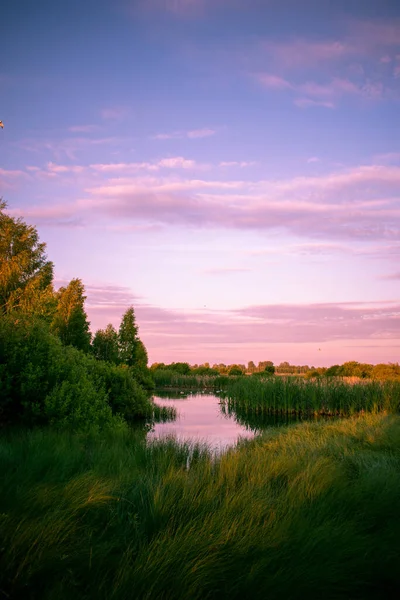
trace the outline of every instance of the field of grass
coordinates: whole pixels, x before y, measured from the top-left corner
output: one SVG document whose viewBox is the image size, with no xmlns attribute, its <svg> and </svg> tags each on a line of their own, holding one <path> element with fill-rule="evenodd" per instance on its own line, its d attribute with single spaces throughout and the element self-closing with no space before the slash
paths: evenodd
<svg viewBox="0 0 400 600">
<path fill-rule="evenodd" d="M 294 377 L 273 377 L 262 379 L 255 377 L 243 377 L 234 379 L 230 378 L 226 385 L 223 401 L 227 410 L 236 414 L 241 421 L 253 420 L 269 414 L 325 415 L 334 416 L 347 416 L 363 412 L 377 413 L 383 411 L 391 413 L 399 412 L 400 405 L 400 381 L 387 381 L 383 382 L 367 380 L 360 380 L 351 384 L 339 378 L 325 378 L 310 380 Z"/>
<path fill-rule="evenodd" d="M 332 422 L 306 423 L 270 430 L 257 440 L 247 442 L 217 458 L 210 457 L 204 449 L 177 445 L 171 442 L 145 445 L 144 441 L 124 432 L 108 437 L 85 437 L 48 430 L 3 433 L 0 439 L 0 596 L 5 598 L 46 599 L 210 599 L 214 598 L 337 599 L 397 598 L 400 590 L 400 416 L 370 414 Z"/>
</svg>

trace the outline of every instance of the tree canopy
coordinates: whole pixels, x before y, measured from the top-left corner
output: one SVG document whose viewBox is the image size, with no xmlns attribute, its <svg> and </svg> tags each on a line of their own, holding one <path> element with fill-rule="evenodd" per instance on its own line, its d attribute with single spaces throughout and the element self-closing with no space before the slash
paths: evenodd
<svg viewBox="0 0 400 600">
<path fill-rule="evenodd" d="M 39 241 L 38 233 L 35 227 L 27 225 L 21 218 L 14 218 L 5 213 L 6 205 L 5 201 L 0 201 L 0 310 L 3 314 L 17 310 L 21 310 L 25 313 L 48 316 L 54 308 L 54 298 L 52 285 L 53 279 L 53 263 L 47 259 L 46 250 L 46 244 Z"/>
</svg>

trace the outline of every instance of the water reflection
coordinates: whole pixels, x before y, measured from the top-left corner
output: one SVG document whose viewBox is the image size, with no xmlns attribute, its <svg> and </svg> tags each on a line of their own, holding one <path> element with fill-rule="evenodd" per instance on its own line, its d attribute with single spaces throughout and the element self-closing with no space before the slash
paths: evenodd
<svg viewBox="0 0 400 600">
<path fill-rule="evenodd" d="M 215 450 L 220 451 L 235 444 L 241 438 L 250 439 L 254 437 L 255 431 L 238 423 L 232 415 L 221 410 L 220 401 L 218 397 L 212 394 L 182 394 L 175 392 L 174 397 L 154 396 L 155 403 L 162 406 L 172 407 L 177 410 L 177 418 L 174 422 L 154 423 L 147 439 L 152 439 L 172 436 L 181 441 L 191 441 L 205 443 Z"/>
</svg>

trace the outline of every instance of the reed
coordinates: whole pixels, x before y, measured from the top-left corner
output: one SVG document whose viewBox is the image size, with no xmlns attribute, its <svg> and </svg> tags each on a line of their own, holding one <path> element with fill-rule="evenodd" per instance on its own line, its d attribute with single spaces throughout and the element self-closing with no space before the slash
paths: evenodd
<svg viewBox="0 0 400 600">
<path fill-rule="evenodd" d="M 253 419 L 263 415 L 280 414 L 288 414 L 304 416 L 316 415 L 325 416 L 348 416 L 363 412 L 374 413 L 382 412 L 395 413 L 399 411 L 400 403 L 400 381 L 360 381 L 350 384 L 341 379 L 323 379 L 307 380 L 303 378 L 291 377 L 274 377 L 262 379 L 250 377 L 228 380 L 222 400 L 226 410 L 234 413 L 241 419 L 246 421 L 246 417 Z"/>
<path fill-rule="evenodd" d="M 168 369 L 157 369 L 151 373 L 157 390 L 158 389 L 169 389 L 167 388 L 183 390 L 200 390 L 204 389 L 211 390 L 217 390 L 225 388 L 230 378 L 228 376 L 192 375 L 183 375 Z"/>
</svg>

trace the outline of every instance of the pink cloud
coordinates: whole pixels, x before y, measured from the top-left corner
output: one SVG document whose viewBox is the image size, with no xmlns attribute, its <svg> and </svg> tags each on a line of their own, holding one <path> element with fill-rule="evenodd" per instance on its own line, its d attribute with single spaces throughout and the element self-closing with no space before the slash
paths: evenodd
<svg viewBox="0 0 400 600">
<path fill-rule="evenodd" d="M 90 217 L 100 223 L 112 216 L 114 227 L 123 219 L 123 226 L 148 227 L 166 225 L 256 230 L 283 230 L 311 238 L 367 240 L 379 239 L 396 240 L 400 233 L 400 210 L 398 203 L 400 184 L 400 166 L 369 165 L 313 177 L 298 177 L 291 179 L 255 181 L 220 181 L 200 179 L 185 179 L 174 176 L 140 177 L 114 177 L 101 182 L 96 178 L 86 187 L 86 196 L 75 202 L 59 207 L 65 219 L 68 212 L 71 219 Z M 167 159 L 163 166 L 167 170 L 174 168 L 189 169 L 192 165 L 181 158 Z M 107 170 L 106 166 L 97 166 L 98 172 L 107 175 L 114 169 Z M 47 223 L 50 215 L 43 206 L 43 217 Z M 46 174 L 50 177 L 57 177 L 59 173 L 50 171 Z M 39 206 L 36 210 L 39 219 L 41 210 Z"/>
<path fill-rule="evenodd" d="M 189 160 L 182 157 L 174 157 L 172 158 L 167 158 L 163 159 L 158 162 L 158 166 L 167 168 L 171 169 L 178 168 L 187 169 L 191 169 L 195 168 L 196 164 L 194 160 Z"/>
<path fill-rule="evenodd" d="M 187 137 L 190 138 L 200 138 L 209 137 L 215 135 L 216 131 L 211 129 L 203 128 L 205 129 L 200 129 L 188 131 L 187 133 Z"/>
<path fill-rule="evenodd" d="M 111 322 L 118 328 L 122 314 L 130 304 L 134 304 L 141 337 L 149 351 L 151 361 L 158 360 L 166 361 L 181 360 L 227 362 L 234 356 L 245 362 L 251 359 L 264 360 L 266 355 L 274 359 L 283 351 L 287 353 L 281 356 L 281 360 L 292 360 L 296 354 L 302 356 L 302 364 L 315 362 L 315 358 L 329 363 L 332 352 L 336 351 L 342 363 L 346 345 L 352 353 L 352 359 L 356 360 L 361 353 L 353 350 L 358 347 L 363 350 L 367 346 L 374 348 L 386 347 L 386 353 L 399 346 L 400 305 L 396 303 L 335 303 L 300 305 L 296 304 L 251 306 L 236 310 L 219 311 L 203 310 L 184 312 L 148 305 L 134 295 L 128 288 L 96 285 L 86 287 L 87 299 L 86 308 L 94 330 Z M 322 347 L 326 355 L 319 355 L 317 350 Z"/>
<path fill-rule="evenodd" d="M 279 76 L 272 74 L 264 73 L 260 73 L 256 75 L 256 79 L 265 87 L 277 90 L 293 89 L 293 85 L 287 80 Z"/>
<path fill-rule="evenodd" d="M 303 39 L 296 39 L 283 42 L 266 42 L 262 44 L 263 48 L 279 63 L 284 67 L 294 69 L 304 65 L 308 66 L 341 59 L 349 55 L 354 53 L 354 48 L 346 43 L 338 41 L 322 41 L 316 42 Z"/>
</svg>

